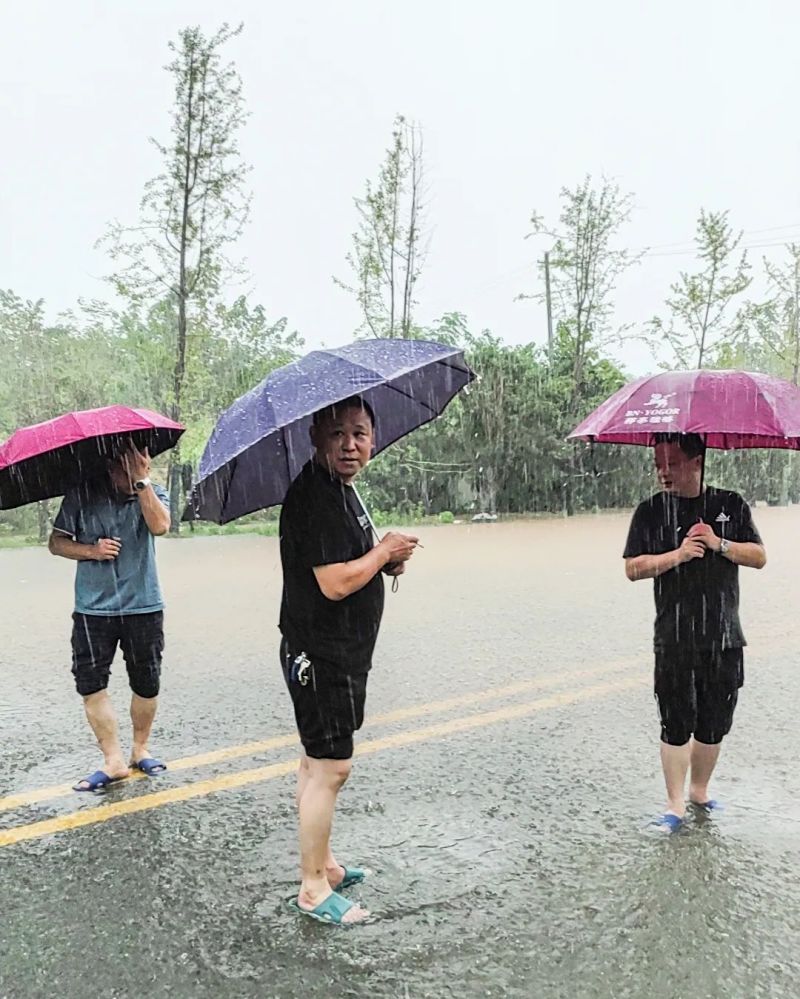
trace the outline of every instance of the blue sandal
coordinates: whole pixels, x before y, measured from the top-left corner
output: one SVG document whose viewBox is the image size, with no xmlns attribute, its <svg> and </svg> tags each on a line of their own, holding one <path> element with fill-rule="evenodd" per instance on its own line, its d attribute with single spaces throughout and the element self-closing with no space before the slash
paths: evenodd
<svg viewBox="0 0 800 999">
<path fill-rule="evenodd" d="M 341 865 L 345 873 L 341 882 L 333 888 L 333 892 L 339 892 L 360 883 L 364 881 L 369 872 L 367 870 L 358 868 L 349 868 L 345 865 Z"/>
<path fill-rule="evenodd" d="M 160 761 L 154 758 L 144 758 L 137 762 L 131 760 L 131 766 L 141 771 L 149 777 L 158 776 L 167 770 L 167 765 Z"/>
<path fill-rule="evenodd" d="M 663 831 L 671 834 L 680 830 L 684 824 L 684 819 L 673 813 L 667 812 L 652 821 L 651 825 L 656 827 Z"/>
<path fill-rule="evenodd" d="M 126 777 L 112 777 L 101 770 L 97 770 L 74 785 L 72 789 L 77 792 L 94 792 L 99 790 L 103 790 L 111 784 L 124 780 Z M 80 786 L 84 784 L 89 786 Z"/>
<path fill-rule="evenodd" d="M 715 799 L 711 799 L 705 802 L 701 802 L 691 801 L 691 804 L 696 808 L 708 813 L 715 811 L 720 811 L 724 810 L 723 804 L 719 801 Z"/>
<path fill-rule="evenodd" d="M 290 900 L 289 905 L 299 913 L 321 922 L 336 925 L 342 925 L 344 915 L 354 907 L 354 903 L 333 891 L 322 903 L 312 910 L 305 909 L 299 905 L 296 899 Z"/>
</svg>

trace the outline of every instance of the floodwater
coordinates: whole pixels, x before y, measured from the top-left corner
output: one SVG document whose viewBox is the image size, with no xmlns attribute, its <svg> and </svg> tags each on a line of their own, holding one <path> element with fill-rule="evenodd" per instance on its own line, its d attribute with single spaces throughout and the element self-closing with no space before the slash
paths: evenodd
<svg viewBox="0 0 800 999">
<path fill-rule="evenodd" d="M 746 680 L 733 732 L 725 745 L 715 792 L 727 811 L 669 838 L 646 829 L 663 802 L 651 676 L 652 583 L 626 581 L 620 556 L 629 515 L 430 528 L 386 610 L 353 777 L 342 795 L 334 837 L 340 859 L 375 873 L 350 894 L 375 914 L 369 925 L 340 930 L 299 918 L 285 904 L 295 886 L 296 854 L 291 771 L 296 754 L 290 707 L 278 666 L 276 625 L 281 580 L 276 539 L 239 536 L 160 541 L 158 554 L 168 606 L 164 690 L 151 748 L 172 764 L 164 778 L 131 780 L 98 797 L 63 793 L 63 787 L 99 763 L 69 676 L 68 651 L 73 566 L 39 549 L 0 551 L 0 997 L 415 997 L 691 997 L 743 999 L 800 995 L 800 811 L 798 781 L 800 508 L 755 510 L 771 561 L 764 572 L 742 570 L 742 620 L 748 637 Z M 111 678 L 115 702 L 125 722 L 127 687 L 121 662 Z"/>
</svg>

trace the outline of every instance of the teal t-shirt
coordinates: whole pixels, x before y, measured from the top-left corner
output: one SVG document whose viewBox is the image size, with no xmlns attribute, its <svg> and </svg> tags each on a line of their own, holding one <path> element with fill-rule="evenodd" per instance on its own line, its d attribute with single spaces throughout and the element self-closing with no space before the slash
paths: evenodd
<svg viewBox="0 0 800 999">
<path fill-rule="evenodd" d="M 117 493 L 113 488 L 95 484 L 75 489 L 66 494 L 54 522 L 54 529 L 83 544 L 94 544 L 101 538 L 118 538 L 121 544 L 120 552 L 116 559 L 108 561 L 87 560 L 78 562 L 75 581 L 75 611 L 82 614 L 104 616 L 151 613 L 162 610 L 164 606 L 156 569 L 154 539 L 144 519 L 137 496 L 127 496 Z M 153 485 L 154 490 L 165 508 L 169 509 L 167 493 L 161 486 Z"/>
</svg>

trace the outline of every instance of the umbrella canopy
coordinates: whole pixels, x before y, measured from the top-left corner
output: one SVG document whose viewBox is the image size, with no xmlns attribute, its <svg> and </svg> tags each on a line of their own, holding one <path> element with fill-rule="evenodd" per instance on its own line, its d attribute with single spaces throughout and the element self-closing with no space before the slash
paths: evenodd
<svg viewBox="0 0 800 999">
<path fill-rule="evenodd" d="M 152 456 L 173 447 L 185 429 L 181 425 L 155 412 L 115 405 L 92 410 L 72 412 L 42 423 L 17 430 L 0 448 L 0 509 L 10 509 L 32 502 L 62 495 L 70 489 L 105 471 L 107 459 L 120 453 L 130 441 L 141 450 L 147 448 Z"/>
<path fill-rule="evenodd" d="M 281 503 L 290 484 L 313 453 L 308 431 L 313 412 L 357 394 L 370 404 L 375 413 L 375 454 L 440 414 L 456 393 L 475 377 L 458 348 L 420 340 L 378 339 L 358 342 L 339 349 L 315 351 L 300 360 L 273 371 L 260 384 L 234 402 L 219 419 L 202 455 L 198 478 L 183 519 L 206 519 L 222 524 L 259 509 Z"/>
<path fill-rule="evenodd" d="M 720 449 L 749 448 L 771 448 L 800 449 L 800 388 L 785 380 L 763 374 L 734 370 L 695 370 L 662 373 L 640 379 L 623 387 L 602 404 L 571 432 L 568 438 L 601 443 L 652 445 L 659 433 L 700 434 L 708 447 Z"/>
</svg>

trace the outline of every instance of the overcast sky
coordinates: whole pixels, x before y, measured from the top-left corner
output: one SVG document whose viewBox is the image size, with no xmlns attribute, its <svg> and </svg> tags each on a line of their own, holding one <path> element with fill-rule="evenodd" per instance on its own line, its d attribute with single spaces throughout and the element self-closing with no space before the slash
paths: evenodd
<svg viewBox="0 0 800 999">
<path fill-rule="evenodd" d="M 303 4 L 194 0 L 75 0 L 71 3 L 1 0 L 0 5 L 0 110 L 3 142 L 0 157 L 0 285 L 29 298 L 45 297 L 51 316 L 83 297 L 108 295 L 101 278 L 110 265 L 94 244 L 111 218 L 134 222 L 143 184 L 159 167 L 147 136 L 167 136 L 171 98 L 167 42 L 189 23 L 213 32 L 223 19 L 245 22 L 245 32 L 227 47 L 241 74 L 251 115 L 240 145 L 252 167 L 253 214 L 240 248 L 252 274 L 252 293 L 276 319 L 284 314 L 310 345 L 346 343 L 359 320 L 355 304 L 332 282 L 332 274 L 348 276 L 344 259 L 356 221 L 352 200 L 378 168 L 397 111 L 424 128 L 432 242 L 419 293 L 418 319 L 425 322 L 453 309 L 465 312 L 473 329 L 488 328 L 512 344 L 545 339 L 544 310 L 534 302 L 514 302 L 518 292 L 536 290 L 535 258 L 545 245 L 524 240 L 533 208 L 556 221 L 559 188 L 577 184 L 586 173 L 609 176 L 635 195 L 635 212 L 624 243 L 658 248 L 618 287 L 618 321 L 641 323 L 660 310 L 669 282 L 681 267 L 692 267 L 691 244 L 698 209 L 729 209 L 748 246 L 800 239 L 800 132 L 798 121 L 800 8 L 794 0 L 755 2 L 681 0 L 656 5 L 630 1 L 403 0 L 312 0 Z M 634 374 L 653 366 L 642 348 L 629 347 L 622 359 Z M 756 262 L 764 252 L 780 256 L 780 245 L 752 250 Z"/>
</svg>

